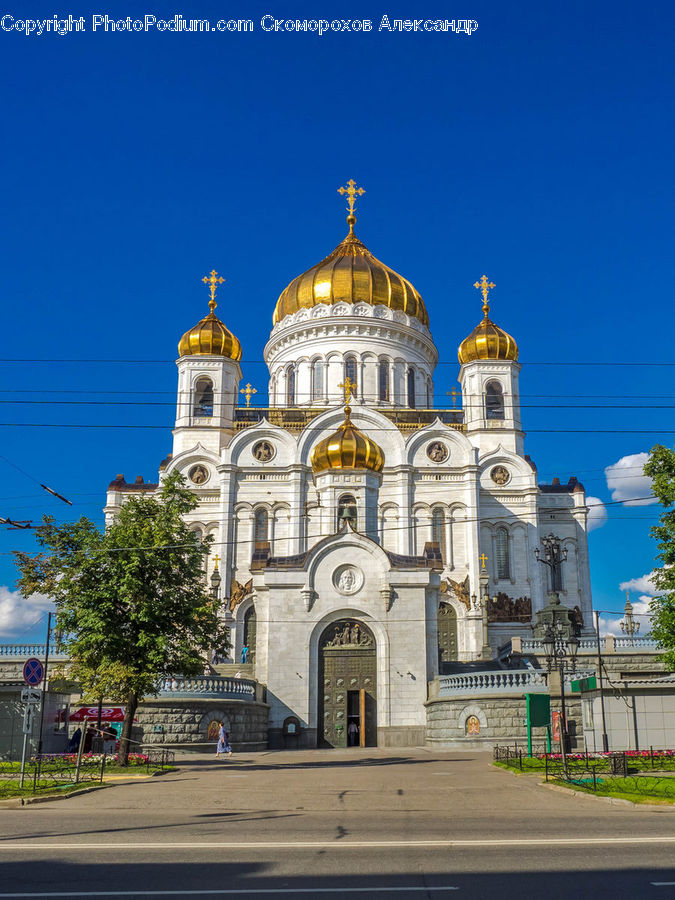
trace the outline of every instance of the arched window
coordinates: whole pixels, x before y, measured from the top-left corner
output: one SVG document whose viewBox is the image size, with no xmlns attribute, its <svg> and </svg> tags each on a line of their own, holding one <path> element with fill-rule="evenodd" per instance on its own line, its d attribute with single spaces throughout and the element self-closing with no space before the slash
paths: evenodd
<svg viewBox="0 0 675 900">
<path fill-rule="evenodd" d="M 345 494 L 340 497 L 338 502 L 337 517 L 337 530 L 341 529 L 347 520 L 351 525 L 355 530 L 357 526 L 357 510 L 356 501 L 353 495 L 349 494 Z"/>
<path fill-rule="evenodd" d="M 504 420 L 504 400 L 502 387 L 500 383 L 496 381 L 491 381 L 486 385 L 485 398 L 485 411 L 487 419 L 500 420 Z"/>
<path fill-rule="evenodd" d="M 206 377 L 200 377 L 195 384 L 193 416 L 213 416 L 214 393 L 212 381 Z"/>
<path fill-rule="evenodd" d="M 380 401 L 389 401 L 390 397 L 389 386 L 389 364 L 386 360 L 382 360 L 379 362 L 378 373 L 378 395 Z"/>
<path fill-rule="evenodd" d="M 416 404 L 415 403 L 415 373 L 412 367 L 409 367 L 407 373 L 407 392 L 408 408 L 414 409 Z"/>
<path fill-rule="evenodd" d="M 432 541 L 438 543 L 443 560 L 445 560 L 446 553 L 445 530 L 445 514 L 443 509 L 437 507 L 432 510 Z"/>
<path fill-rule="evenodd" d="M 296 377 L 295 366 L 290 366 L 287 371 L 286 376 L 287 379 L 286 384 L 286 406 L 295 406 Z"/>
<path fill-rule="evenodd" d="M 254 539 L 256 543 L 268 541 L 268 523 L 269 519 L 267 510 L 263 508 L 259 508 L 255 510 L 254 523 Z"/>
<path fill-rule="evenodd" d="M 504 527 L 499 527 L 496 531 L 495 541 L 497 577 L 499 579 L 508 579 L 511 577 L 510 568 L 509 540 L 508 530 Z"/>
<path fill-rule="evenodd" d="M 355 386 L 357 383 L 357 362 L 355 357 L 350 356 L 345 358 L 344 365 L 344 377 L 345 383 L 348 377 Z"/>
<path fill-rule="evenodd" d="M 317 401 L 323 399 L 323 361 L 317 358 L 312 365 L 312 373 L 311 396 L 312 401 Z"/>
<path fill-rule="evenodd" d="M 430 409 L 433 407 L 433 387 L 432 380 L 428 376 L 426 384 L 426 400 L 427 408 Z"/>
</svg>

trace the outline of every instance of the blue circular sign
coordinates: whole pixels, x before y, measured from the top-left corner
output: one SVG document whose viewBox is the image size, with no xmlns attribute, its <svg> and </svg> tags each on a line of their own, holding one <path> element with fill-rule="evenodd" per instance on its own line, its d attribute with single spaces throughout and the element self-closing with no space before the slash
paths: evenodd
<svg viewBox="0 0 675 900">
<path fill-rule="evenodd" d="M 33 686 L 40 684 L 43 678 L 44 671 L 42 662 L 36 658 L 29 658 L 24 665 L 23 670 L 23 677 L 26 684 Z"/>
</svg>

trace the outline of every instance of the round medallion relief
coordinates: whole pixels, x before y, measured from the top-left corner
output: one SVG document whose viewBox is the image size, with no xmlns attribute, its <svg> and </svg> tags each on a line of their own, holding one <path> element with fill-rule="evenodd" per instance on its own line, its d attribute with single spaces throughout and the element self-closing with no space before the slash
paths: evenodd
<svg viewBox="0 0 675 900">
<path fill-rule="evenodd" d="M 195 484 L 200 485 L 206 483 L 209 478 L 209 471 L 203 464 L 197 464 L 190 469 L 188 475 L 189 479 Z"/>
<path fill-rule="evenodd" d="M 274 456 L 276 451 L 273 444 L 266 440 L 259 441 L 253 446 L 252 453 L 255 459 L 261 462 L 269 462 Z"/>
<path fill-rule="evenodd" d="M 444 443 L 440 441 L 433 441 L 428 446 L 426 452 L 429 459 L 433 462 L 439 464 L 444 462 L 448 459 L 449 453 L 448 449 Z"/>
<path fill-rule="evenodd" d="M 496 485 L 501 486 L 506 485 L 509 481 L 511 476 L 507 468 L 501 464 L 493 468 L 490 473 L 490 477 Z"/>
<path fill-rule="evenodd" d="M 333 574 L 333 582 L 334 586 L 338 592 L 344 595 L 350 595 L 355 593 L 362 587 L 364 579 L 362 571 L 355 566 L 348 564 L 337 567 Z"/>
</svg>

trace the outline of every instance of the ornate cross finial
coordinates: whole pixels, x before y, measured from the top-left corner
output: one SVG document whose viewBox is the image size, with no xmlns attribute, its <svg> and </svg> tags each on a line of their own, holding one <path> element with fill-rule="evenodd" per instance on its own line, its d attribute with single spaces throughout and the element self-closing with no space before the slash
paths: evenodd
<svg viewBox="0 0 675 900">
<path fill-rule="evenodd" d="M 487 555 L 483 552 L 478 558 L 481 563 L 481 569 L 485 570 L 485 565 L 488 559 Z"/>
<path fill-rule="evenodd" d="M 483 306 L 482 308 L 485 316 L 487 317 L 490 307 L 489 308 L 488 297 L 489 291 L 495 288 L 497 286 L 492 282 L 488 281 L 487 276 L 483 275 L 480 280 L 473 284 L 475 288 L 481 290 L 483 297 Z"/>
<path fill-rule="evenodd" d="M 451 391 L 447 392 L 446 391 L 446 395 L 452 397 L 452 401 L 453 411 L 456 407 L 457 398 L 460 394 L 454 386 Z"/>
<path fill-rule="evenodd" d="M 252 395 L 257 394 L 257 389 L 253 388 L 250 383 L 247 383 L 246 388 L 240 389 L 240 393 L 246 395 L 246 408 L 250 408 L 250 401 Z"/>
<path fill-rule="evenodd" d="M 344 381 L 337 386 L 344 389 L 345 401 L 346 405 L 349 406 L 350 399 L 356 392 L 357 385 L 355 381 L 353 381 L 347 376 Z"/>
<path fill-rule="evenodd" d="M 353 226 L 356 222 L 356 218 L 354 214 L 355 200 L 356 195 L 361 196 L 365 193 L 364 189 L 360 187 L 357 188 L 354 180 L 350 179 L 347 183 L 346 187 L 341 187 L 337 189 L 340 194 L 343 195 L 347 194 L 347 200 L 348 204 L 347 209 L 349 213 L 347 221 L 350 226 L 350 234 L 353 230 Z"/>
<path fill-rule="evenodd" d="M 211 271 L 210 275 L 202 278 L 202 281 L 209 286 L 211 298 L 209 302 L 209 307 L 212 313 L 217 304 L 215 300 L 215 296 L 218 285 L 224 283 L 225 279 L 222 277 L 217 277 L 218 275 L 215 269 Z"/>
<path fill-rule="evenodd" d="M 214 567 L 217 572 L 219 564 L 219 563 L 221 559 L 219 555 L 214 556 Z"/>
</svg>

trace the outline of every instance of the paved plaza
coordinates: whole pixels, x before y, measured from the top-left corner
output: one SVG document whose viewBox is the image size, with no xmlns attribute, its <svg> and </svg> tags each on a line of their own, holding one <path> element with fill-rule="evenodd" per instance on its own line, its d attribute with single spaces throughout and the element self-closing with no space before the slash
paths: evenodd
<svg viewBox="0 0 675 900">
<path fill-rule="evenodd" d="M 225 761 L 198 755 L 183 758 L 178 772 L 54 802 L 0 810 L 0 899 L 7 897 L 292 897 L 473 898 L 675 898 L 675 808 L 615 804 L 539 785 L 535 777 L 518 777 L 491 767 L 489 753 L 358 749 L 349 751 L 270 752 L 235 756 Z"/>
</svg>

